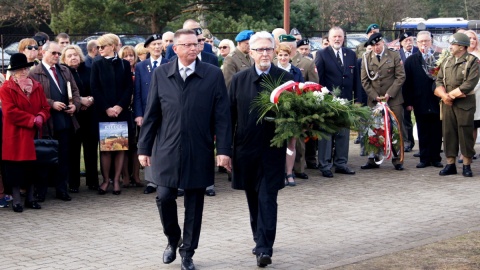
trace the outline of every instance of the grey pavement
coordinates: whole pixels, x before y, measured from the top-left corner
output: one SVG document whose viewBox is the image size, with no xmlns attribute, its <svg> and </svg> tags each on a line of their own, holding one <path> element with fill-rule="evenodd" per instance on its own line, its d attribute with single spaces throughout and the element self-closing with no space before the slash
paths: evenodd
<svg viewBox="0 0 480 270">
<path fill-rule="evenodd" d="M 438 176 L 439 168 L 430 167 L 422 169 L 414 168 L 419 159 L 413 157 L 413 152 L 405 154 L 405 171 L 395 171 L 389 159 L 377 170 L 359 170 L 367 158 L 359 156 L 358 145 L 351 144 L 349 165 L 357 172 L 354 176 L 334 174 L 334 178 L 322 178 L 317 170 L 307 170 L 310 180 L 297 179 L 297 186 L 284 188 L 278 196 L 279 213 L 276 242 L 274 247 L 273 262 L 267 269 L 331 269 L 363 260 L 430 243 L 480 229 L 480 161 L 473 161 L 474 178 L 465 178 L 461 175 L 442 177 Z M 3 269 L 180 269 L 180 257 L 170 265 L 162 264 L 162 256 L 166 243 L 155 202 L 155 194 L 144 195 L 142 188 L 124 189 L 119 197 L 108 193 L 102 197 L 82 186 L 80 194 L 72 194 L 73 199 L 70 203 L 53 199 L 53 189 L 39 210 L 26 209 L 22 214 L 15 213 L 10 209 L 0 209 L 0 233 L 1 239 L 0 264 Z M 242 191 L 232 190 L 225 174 L 216 173 L 216 197 L 206 197 L 200 244 L 193 259 L 198 269 L 257 269 L 255 257 L 250 252 L 254 246 L 249 225 L 249 219 L 245 196 Z M 178 198 L 179 216 L 183 223 L 183 199 Z M 462 166 L 457 164 L 460 174 Z"/>
</svg>

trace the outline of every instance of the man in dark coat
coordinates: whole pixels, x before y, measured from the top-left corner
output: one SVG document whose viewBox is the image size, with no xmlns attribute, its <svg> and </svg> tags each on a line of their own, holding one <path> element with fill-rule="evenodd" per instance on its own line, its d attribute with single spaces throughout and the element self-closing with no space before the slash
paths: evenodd
<svg viewBox="0 0 480 270">
<path fill-rule="evenodd" d="M 181 244 L 179 251 L 182 258 L 182 269 L 195 269 L 192 258 L 199 241 L 205 189 L 214 183 L 214 153 L 215 145 L 214 136 L 216 136 L 216 144 L 217 164 L 231 170 L 231 138 L 232 132 L 228 96 L 221 69 L 197 60 L 198 48 L 197 38 L 194 31 L 183 29 L 177 31 L 174 36 L 174 48 L 179 60 L 157 67 L 153 74 L 145 113 L 138 143 L 139 162 L 143 166 L 152 166 L 153 181 L 157 184 L 157 204 L 164 232 L 168 240 L 168 244 L 163 256 L 164 263 L 168 264 L 175 260 L 177 247 Z M 184 189 L 184 197 L 185 212 L 183 242 L 178 221 L 176 200 L 178 187 Z"/>
<path fill-rule="evenodd" d="M 274 46 L 274 42 L 270 33 L 264 31 L 255 34 L 250 39 L 250 54 L 256 64 L 248 69 L 241 71 L 233 76 L 229 90 L 231 104 L 232 122 L 235 131 L 234 138 L 233 173 L 232 188 L 245 190 L 249 209 L 252 233 L 256 246 L 252 251 L 257 257 L 257 265 L 263 267 L 272 263 L 271 259 L 276 232 L 277 214 L 277 199 L 278 191 L 284 187 L 284 179 L 286 155 L 286 146 L 280 147 L 270 147 L 271 140 L 274 136 L 275 126 L 273 122 L 263 121 L 257 124 L 258 114 L 250 111 L 252 100 L 263 90 L 260 85 L 265 76 L 269 76 L 275 81 L 282 76 L 283 81 L 293 80 L 293 75 L 277 67 L 272 64 Z"/>
<path fill-rule="evenodd" d="M 420 163 L 417 164 L 416 168 L 424 168 L 432 165 L 436 167 L 443 167 L 440 154 L 442 139 L 442 129 L 440 117 L 440 109 L 438 99 L 433 93 L 435 86 L 435 79 L 431 75 L 427 75 L 429 68 L 425 60 L 426 57 L 431 57 L 430 50 L 432 43 L 430 32 L 426 31 L 422 31 L 417 34 L 417 43 L 423 46 L 422 51 L 415 53 L 406 59 L 404 66 L 406 78 L 403 88 L 405 107 L 412 107 L 415 117 L 417 125 L 420 154 Z"/>
<path fill-rule="evenodd" d="M 359 73 L 357 69 L 356 56 L 354 52 L 347 48 L 343 47 L 344 35 L 344 31 L 339 27 L 332 27 L 329 32 L 329 36 L 330 46 L 317 53 L 315 61 L 319 77 L 320 84 L 332 91 L 337 87 L 340 91 L 340 98 L 344 98 L 353 101 L 354 96 L 361 96 L 357 92 L 359 91 L 357 81 L 359 81 Z M 318 153 L 319 169 L 324 177 L 333 177 L 331 170 L 332 166 L 335 165 L 335 173 L 347 174 L 352 175 L 356 172 L 347 167 L 348 159 L 350 129 L 346 128 L 341 128 L 336 134 L 332 134 L 331 138 L 319 140 Z M 335 153 L 332 159 L 332 149 L 333 143 L 335 146 Z"/>
</svg>

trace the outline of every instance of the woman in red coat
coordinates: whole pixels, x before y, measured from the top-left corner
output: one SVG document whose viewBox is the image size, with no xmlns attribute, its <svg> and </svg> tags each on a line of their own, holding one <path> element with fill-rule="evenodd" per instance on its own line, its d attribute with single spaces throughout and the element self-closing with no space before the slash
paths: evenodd
<svg viewBox="0 0 480 270">
<path fill-rule="evenodd" d="M 30 180 L 35 179 L 34 161 L 36 160 L 36 155 L 34 143 L 34 137 L 43 124 L 50 116 L 50 108 L 41 85 L 36 81 L 28 77 L 29 68 L 33 65 L 33 62 L 27 62 L 26 55 L 18 53 L 11 56 L 11 66 L 8 70 L 13 74 L 3 85 L 0 89 L 0 99 L 2 103 L 3 120 L 2 156 L 4 167 L 4 174 L 3 178 L 6 184 L 11 187 L 13 198 L 13 210 L 16 212 L 23 212 L 20 195 L 20 188 L 27 188 L 28 190 L 25 202 L 25 207 L 35 209 L 40 209 L 41 207 L 33 198 L 33 184 Z"/>
</svg>

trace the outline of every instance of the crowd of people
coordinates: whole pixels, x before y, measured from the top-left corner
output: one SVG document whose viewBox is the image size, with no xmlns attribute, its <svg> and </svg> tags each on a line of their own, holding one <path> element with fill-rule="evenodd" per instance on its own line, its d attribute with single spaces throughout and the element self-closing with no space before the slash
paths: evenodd
<svg viewBox="0 0 480 270">
<path fill-rule="evenodd" d="M 112 194 L 120 195 L 123 188 L 144 187 L 144 194 L 157 193 L 156 201 L 168 244 L 163 257 L 164 263 L 174 262 L 178 247 L 182 260 L 182 269 L 195 269 L 192 257 L 198 245 L 205 196 L 215 196 L 214 169 L 228 173 L 234 189 L 245 190 L 255 245 L 252 251 L 260 268 L 271 264 L 276 230 L 278 191 L 286 186 L 296 186 L 295 178 L 308 179 L 305 168 L 317 168 L 323 177 L 334 177 L 333 173 L 351 175 L 357 173 L 348 166 L 350 129 L 344 128 L 327 138 L 303 140 L 293 137 L 280 148 L 270 146 L 276 126 L 268 121 L 257 123 L 258 115 L 250 109 L 251 102 L 263 89 L 260 81 L 267 75 L 283 81 L 314 82 L 333 90 L 338 89 L 341 98 L 372 107 L 379 102 L 386 102 L 400 123 L 405 145 L 404 149 L 393 149 L 392 162 L 396 170 L 403 170 L 403 152 L 412 151 L 414 144 L 411 115 L 413 111 L 417 123 L 420 161 L 416 168 L 441 167 L 440 176 L 455 174 L 457 157 L 463 164 L 462 175 L 472 177 L 471 163 L 475 156 L 474 146 L 480 121 L 480 112 L 476 112 L 476 104 L 480 99 L 479 67 L 480 43 L 475 31 L 459 31 L 450 38 L 450 55 L 438 66 L 433 65 L 440 54 L 432 49 L 432 34 L 425 30 L 416 34 L 416 46 L 412 34 L 407 32 L 400 34 L 400 51 L 393 51 L 386 47 L 378 25 L 372 23 L 367 30 L 368 41 L 355 51 L 344 47 L 345 32 L 339 27 L 332 27 L 322 42 L 323 48 L 312 55 L 309 42 L 296 28 L 289 33 L 280 27 L 270 32 L 245 30 L 238 33 L 234 41 L 225 38 L 215 47 L 212 34 L 193 20 L 186 20 L 181 30 L 151 35 L 145 42 L 134 46 L 122 46 L 120 38 L 114 34 L 105 34 L 87 44 L 87 56 L 64 32 L 52 40 L 43 32 L 19 41 L 19 52 L 13 55 L 0 92 L 2 115 L 2 160 L 0 188 L 0 207 L 8 207 L 11 200 L 14 212 L 22 212 L 23 208 L 40 209 L 49 187 L 55 187 L 56 199 L 71 201 L 70 193 L 79 193 L 81 153 L 83 148 L 86 186 L 104 196 L 112 185 Z M 99 125 L 103 122 L 128 124 L 128 151 L 99 151 Z M 36 163 L 34 139 L 46 135 L 58 141 L 58 165 L 40 166 Z M 176 199 L 185 195 L 185 218 L 183 239 L 178 223 Z M 362 152 L 369 160 L 361 169 L 376 169 L 380 167 L 377 157 L 369 152 Z M 447 163 L 444 168 L 440 157 L 442 138 Z M 146 187 L 140 177 L 140 167 L 144 167 Z M 361 130 L 357 142 L 364 144 Z"/>
</svg>

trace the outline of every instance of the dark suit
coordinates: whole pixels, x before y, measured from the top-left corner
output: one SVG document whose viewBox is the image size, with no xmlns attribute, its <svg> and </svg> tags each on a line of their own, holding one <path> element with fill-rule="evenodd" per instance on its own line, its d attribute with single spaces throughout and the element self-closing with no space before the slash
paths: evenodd
<svg viewBox="0 0 480 270">
<path fill-rule="evenodd" d="M 404 131 L 403 133 L 405 146 L 406 147 L 414 148 L 415 142 L 413 135 L 413 124 L 411 118 L 411 111 L 406 110 L 406 106 L 404 103 L 404 119 L 403 117 Z M 405 65 L 407 57 L 403 48 L 402 47 L 399 51 L 400 57 L 402 61 L 403 64 Z M 418 47 L 413 46 L 410 56 L 411 56 L 419 51 Z M 405 97 L 405 87 L 402 88 L 403 94 Z"/>
<path fill-rule="evenodd" d="M 250 112 L 252 100 L 263 90 L 260 85 L 263 77 L 258 75 L 254 66 L 233 75 L 229 90 L 229 95 L 231 103 L 232 123 L 235 131 L 233 149 L 234 153 L 232 162 L 233 166 L 232 188 L 245 190 L 249 209 L 251 226 L 257 254 L 264 253 L 271 256 L 276 233 L 277 213 L 277 192 L 284 187 L 284 179 L 286 155 L 286 146 L 278 148 L 270 146 L 271 140 L 274 136 L 275 124 L 267 121 L 257 123 L 258 115 L 255 111 Z M 271 64 L 269 75 L 276 80 L 283 74 L 282 81 L 293 80 L 293 75 Z"/>
<path fill-rule="evenodd" d="M 153 73 L 146 109 L 138 143 L 138 154 L 150 156 L 154 184 L 158 184 L 157 193 L 157 204 L 165 235 L 171 245 L 176 246 L 181 236 L 181 232 L 178 222 L 176 199 L 177 188 L 185 189 L 185 196 L 184 200 L 185 212 L 183 244 L 180 248 L 181 257 L 192 257 L 198 244 L 202 219 L 205 187 L 214 184 L 214 162 L 215 146 L 218 155 L 231 155 L 231 120 L 227 93 L 221 69 L 197 60 L 195 70 L 184 82 L 179 73 L 178 61 L 159 66 Z"/>
<path fill-rule="evenodd" d="M 425 62 L 420 51 L 407 58 L 404 66 L 406 78 L 403 88 L 405 102 L 404 106 L 413 106 L 418 130 L 418 134 L 420 153 L 420 162 L 426 163 L 442 161 L 440 154 L 442 139 L 442 129 L 440 117 L 439 99 L 433 93 L 435 86 L 435 80 L 427 75 L 423 68 Z"/>
<path fill-rule="evenodd" d="M 148 94 L 153 71 L 154 70 L 151 64 L 151 59 L 147 59 L 136 64 L 135 69 L 135 76 L 134 99 L 134 118 L 139 117 L 143 117 L 145 112 Z M 161 58 L 161 62 L 156 65 L 160 66 L 169 62 L 164 58 Z"/>
<path fill-rule="evenodd" d="M 168 61 L 174 56 L 176 56 L 176 54 L 173 49 L 173 44 L 171 44 L 167 46 L 165 57 Z M 208 53 L 213 54 L 212 46 L 210 44 L 206 43 L 204 45 L 203 53 L 204 52 Z M 217 67 L 218 65 L 218 61 L 216 65 Z"/>
<path fill-rule="evenodd" d="M 333 48 L 330 46 L 324 50 L 317 52 L 315 61 L 319 77 L 320 84 L 327 87 L 331 91 L 338 87 L 340 91 L 340 97 L 350 100 L 361 96 L 360 91 L 358 88 L 359 74 L 357 68 L 357 59 L 355 53 L 351 50 L 347 48 L 342 48 L 343 66 L 339 64 Z M 340 169 L 345 169 L 348 163 L 349 139 L 350 129 L 344 128 L 328 139 L 320 139 L 318 143 L 319 144 L 318 151 L 319 169 L 322 171 L 330 170 L 333 164 Z M 334 140 L 335 150 L 333 163 L 331 162 L 332 156 L 332 146 Z"/>
</svg>

